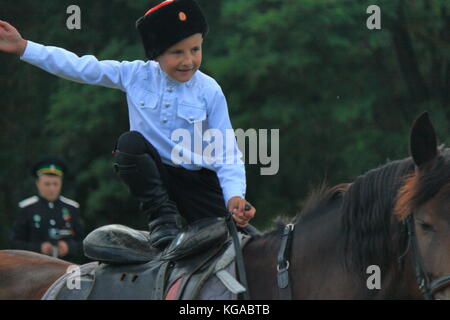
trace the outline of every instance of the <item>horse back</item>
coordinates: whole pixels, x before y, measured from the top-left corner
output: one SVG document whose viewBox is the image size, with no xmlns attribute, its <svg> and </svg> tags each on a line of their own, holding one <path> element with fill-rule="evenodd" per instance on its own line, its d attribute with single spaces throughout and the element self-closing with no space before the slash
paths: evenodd
<svg viewBox="0 0 450 320">
<path fill-rule="evenodd" d="M 55 281 L 64 274 L 71 263 L 44 255 L 28 251 L 20 250 L 0 250 L 0 300 L 6 300 L 17 299 L 21 300 L 28 299 L 40 299 L 46 291 L 51 285 Z"/>
</svg>

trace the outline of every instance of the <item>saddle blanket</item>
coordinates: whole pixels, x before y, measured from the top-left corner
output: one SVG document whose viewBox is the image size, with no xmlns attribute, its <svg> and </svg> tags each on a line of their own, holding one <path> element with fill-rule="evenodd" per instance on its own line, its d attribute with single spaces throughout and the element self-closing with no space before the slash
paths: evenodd
<svg viewBox="0 0 450 320">
<path fill-rule="evenodd" d="M 47 291 L 41 299 L 44 300 L 56 300 L 62 298 L 57 296 L 65 285 L 72 290 L 71 299 L 76 300 L 84 300 L 89 299 L 88 294 L 85 290 L 79 290 L 83 287 L 83 283 L 79 283 L 80 278 L 82 282 L 91 279 L 91 281 L 95 281 L 95 271 L 99 264 L 97 261 L 79 266 L 74 266 L 71 268 L 72 272 L 67 273 L 58 279 Z M 232 292 L 216 274 L 214 274 L 207 280 L 201 289 L 197 298 L 200 300 L 237 300 L 237 294 Z M 173 300 L 177 293 L 176 287 L 179 282 L 177 280 L 168 291 L 165 297 L 165 300 Z M 230 274 L 235 279 L 235 264 L 233 260 L 224 270 Z M 77 296 L 77 289 L 79 293 Z M 149 284 L 150 286 L 154 284 Z"/>
</svg>

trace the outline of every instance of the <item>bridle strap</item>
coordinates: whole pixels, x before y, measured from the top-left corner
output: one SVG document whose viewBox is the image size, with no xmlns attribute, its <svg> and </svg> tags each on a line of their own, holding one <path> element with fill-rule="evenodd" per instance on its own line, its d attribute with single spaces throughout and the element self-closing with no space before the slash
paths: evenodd
<svg viewBox="0 0 450 320">
<path fill-rule="evenodd" d="M 291 249 L 291 245 L 293 236 L 294 224 L 289 224 L 285 226 L 283 231 L 280 248 L 277 259 L 277 284 L 279 289 L 278 292 L 278 300 L 292 300 L 292 292 L 290 284 L 289 274 L 289 270 L 290 264 L 289 262 Z"/>
<path fill-rule="evenodd" d="M 422 258 L 417 241 L 415 229 L 414 218 L 413 214 L 410 214 L 407 218 L 408 235 L 410 238 L 411 243 L 413 252 L 414 266 L 415 275 L 418 285 L 423 297 L 427 300 L 432 300 L 433 298 L 431 294 L 429 285 L 430 281 L 425 271 Z"/>
</svg>

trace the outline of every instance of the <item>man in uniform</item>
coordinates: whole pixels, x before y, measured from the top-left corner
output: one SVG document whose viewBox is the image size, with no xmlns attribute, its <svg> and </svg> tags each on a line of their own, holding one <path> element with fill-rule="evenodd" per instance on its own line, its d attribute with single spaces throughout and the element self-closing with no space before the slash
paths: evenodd
<svg viewBox="0 0 450 320">
<path fill-rule="evenodd" d="M 48 157 L 38 162 L 33 168 L 32 172 L 36 179 L 36 186 L 39 194 L 19 202 L 19 211 L 14 224 L 11 240 L 11 248 L 32 251 L 78 263 L 82 261 L 82 241 L 84 237 L 82 225 L 79 213 L 79 204 L 75 201 L 64 197 L 60 195 L 62 186 L 64 173 L 67 172 L 64 162 L 60 159 L 56 157 Z"/>
</svg>

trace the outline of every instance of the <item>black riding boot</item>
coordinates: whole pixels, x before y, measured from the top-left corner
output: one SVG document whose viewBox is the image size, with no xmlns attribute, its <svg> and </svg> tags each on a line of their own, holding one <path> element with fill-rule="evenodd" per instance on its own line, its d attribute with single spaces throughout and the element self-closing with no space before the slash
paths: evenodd
<svg viewBox="0 0 450 320">
<path fill-rule="evenodd" d="M 147 215 L 149 223 L 149 239 L 152 246 L 161 249 L 167 246 L 176 236 L 179 232 L 182 226 L 182 220 L 175 203 L 169 199 L 168 193 L 164 185 L 159 171 L 154 160 L 149 154 L 134 155 L 116 151 L 116 162 L 114 165 L 117 173 L 129 188 L 131 193 L 136 196 L 141 203 L 141 210 Z"/>
</svg>

